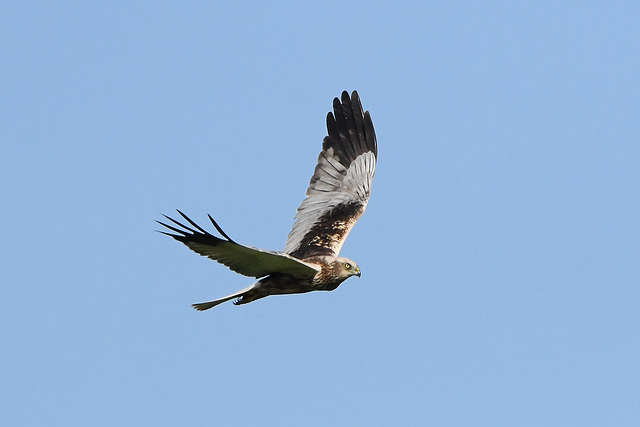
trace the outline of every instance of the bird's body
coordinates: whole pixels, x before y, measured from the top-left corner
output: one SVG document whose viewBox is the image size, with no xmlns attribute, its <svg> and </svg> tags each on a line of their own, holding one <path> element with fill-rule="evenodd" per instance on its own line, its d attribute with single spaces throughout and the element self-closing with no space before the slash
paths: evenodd
<svg viewBox="0 0 640 427">
<path fill-rule="evenodd" d="M 235 299 L 234 304 L 244 304 L 270 295 L 302 293 L 319 290 L 333 291 L 346 279 L 355 275 L 360 276 L 360 270 L 352 260 L 337 256 L 350 230 L 364 211 L 369 198 L 371 183 L 375 170 L 377 151 L 377 144 L 374 129 L 368 112 L 363 112 L 358 95 L 354 90 L 350 98 L 347 92 L 342 92 L 342 100 L 334 99 L 334 115 L 330 112 L 327 117 L 328 136 L 324 138 L 322 151 L 307 191 L 307 195 L 298 209 L 295 222 L 289 235 L 283 252 L 270 251 L 238 244 L 231 239 L 209 215 L 210 221 L 224 239 L 213 236 L 178 210 L 189 226 L 165 216 L 173 225 L 157 221 L 176 234 L 162 232 L 183 243 L 196 252 L 219 262 L 238 273 L 260 279 L 248 287 L 223 298 L 192 305 L 198 310 L 205 310 L 226 301 Z"/>
<path fill-rule="evenodd" d="M 349 261 L 345 258 L 325 256 L 320 256 L 313 259 L 305 259 L 306 262 L 316 262 L 318 266 L 319 270 L 315 275 L 305 278 L 296 277 L 281 273 L 277 273 L 271 274 L 257 281 L 252 285 L 233 294 L 209 302 L 193 304 L 194 308 L 201 311 L 205 310 L 232 299 L 235 299 L 234 304 L 245 304 L 270 295 L 278 295 L 304 293 L 321 290 L 328 291 L 334 290 L 345 280 L 352 275 L 348 274 L 338 275 L 331 271 L 336 269 L 335 263 L 348 263 Z M 355 275 L 360 276 L 359 270 L 355 266 Z M 333 267 L 330 263 L 334 263 Z"/>
</svg>

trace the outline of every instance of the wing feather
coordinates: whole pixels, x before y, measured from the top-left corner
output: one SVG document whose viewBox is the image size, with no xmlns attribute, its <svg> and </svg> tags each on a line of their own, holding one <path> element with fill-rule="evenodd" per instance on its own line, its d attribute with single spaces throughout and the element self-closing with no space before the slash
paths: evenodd
<svg viewBox="0 0 640 427">
<path fill-rule="evenodd" d="M 225 265 L 233 271 L 251 277 L 259 278 L 276 273 L 280 273 L 300 278 L 311 278 L 319 271 L 319 266 L 299 260 L 283 252 L 270 251 L 251 247 L 239 244 L 230 239 L 209 215 L 209 218 L 216 229 L 226 240 L 213 236 L 180 211 L 178 212 L 193 228 L 165 215 L 165 218 L 175 225 L 170 225 L 160 221 L 157 222 L 176 234 L 159 231 L 183 243 L 193 251 Z"/>
<path fill-rule="evenodd" d="M 350 230 L 364 211 L 370 195 L 371 182 L 375 172 L 377 153 L 377 142 L 372 122 L 368 111 L 363 113 L 361 103 L 356 90 L 350 96 L 346 91 L 341 94 L 341 99 L 335 98 L 333 102 L 334 112 L 327 115 L 327 128 L 328 134 L 323 141 L 323 150 L 319 155 L 317 164 L 306 193 L 306 197 L 298 208 L 294 223 L 286 243 L 284 252 L 300 259 L 316 255 L 332 255 L 337 256 Z"/>
</svg>

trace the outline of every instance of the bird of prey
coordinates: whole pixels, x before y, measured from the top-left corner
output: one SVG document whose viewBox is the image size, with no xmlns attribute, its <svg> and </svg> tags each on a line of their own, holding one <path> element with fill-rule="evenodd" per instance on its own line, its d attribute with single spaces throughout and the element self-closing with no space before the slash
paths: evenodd
<svg viewBox="0 0 640 427">
<path fill-rule="evenodd" d="M 208 214 L 209 219 L 222 238 L 212 235 L 178 210 L 179 215 L 189 224 L 182 223 L 165 215 L 170 224 L 156 221 L 168 230 L 161 232 L 183 243 L 196 253 L 214 260 L 243 275 L 259 279 L 247 288 L 218 299 L 192 305 L 198 311 L 206 310 L 226 301 L 234 299 L 234 304 L 244 304 L 270 295 L 303 293 L 319 290 L 333 291 L 347 278 L 362 275 L 354 261 L 339 256 L 340 249 L 354 224 L 363 213 L 368 201 L 377 158 L 377 143 L 373 125 L 369 112 L 363 112 L 358 93 L 354 90 L 350 97 L 346 91 L 333 101 L 333 114 L 329 112 L 326 119 L 328 134 L 324 138 L 316 166 L 304 199 L 298 208 L 283 251 L 264 250 L 240 244 L 231 239 Z"/>
</svg>

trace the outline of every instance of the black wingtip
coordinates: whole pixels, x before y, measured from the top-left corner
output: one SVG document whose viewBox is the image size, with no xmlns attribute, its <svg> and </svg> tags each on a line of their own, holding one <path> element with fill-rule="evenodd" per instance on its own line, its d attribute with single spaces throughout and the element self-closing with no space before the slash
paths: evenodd
<svg viewBox="0 0 640 427">
<path fill-rule="evenodd" d="M 156 220 L 156 223 L 177 234 L 173 234 L 165 231 L 155 230 L 158 232 L 169 236 L 186 244 L 189 241 L 197 237 L 204 237 L 216 239 L 216 241 L 222 241 L 222 240 L 212 235 L 192 220 L 180 210 L 176 209 L 176 210 L 185 221 L 193 227 L 193 228 L 166 215 L 162 214 L 170 223 Z M 207 215 L 210 220 L 218 232 L 230 243 L 235 243 L 221 228 L 210 215 Z"/>
<path fill-rule="evenodd" d="M 221 228 L 211 216 L 212 215 L 207 214 L 207 215 L 211 222 L 218 232 L 230 242 L 235 243 Z"/>
<path fill-rule="evenodd" d="M 206 234 L 207 232 L 193 221 L 187 216 L 182 212 L 180 210 L 176 209 L 177 212 L 188 222 L 199 231 Z"/>
<path fill-rule="evenodd" d="M 356 90 L 353 90 L 351 96 L 351 103 L 357 106 L 361 109 L 362 109 L 361 102 L 358 94 Z"/>
<path fill-rule="evenodd" d="M 346 90 L 342 92 L 341 97 L 341 101 L 343 105 L 349 105 L 351 102 L 351 98 L 348 92 Z"/>
<path fill-rule="evenodd" d="M 350 95 L 346 90 L 341 93 L 340 98 L 335 97 L 333 101 L 333 110 L 328 113 L 326 119 L 327 135 L 323 140 L 322 149 L 327 150 L 332 147 L 334 151 L 334 155 L 338 157 L 343 165 L 348 165 L 360 154 L 370 151 L 377 157 L 377 145 L 375 133 L 371 117 L 368 111 L 364 111 L 358 93 L 355 89 Z"/>
<path fill-rule="evenodd" d="M 362 109 L 361 102 L 357 90 L 353 90 L 350 95 L 349 92 L 345 90 L 343 90 L 340 97 L 334 97 L 334 104 L 348 105 L 352 104 Z"/>
</svg>

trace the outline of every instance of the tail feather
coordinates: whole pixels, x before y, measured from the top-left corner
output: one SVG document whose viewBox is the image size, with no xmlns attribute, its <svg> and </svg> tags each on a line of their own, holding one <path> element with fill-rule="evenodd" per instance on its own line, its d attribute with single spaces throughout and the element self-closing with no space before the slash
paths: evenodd
<svg viewBox="0 0 640 427">
<path fill-rule="evenodd" d="M 214 300 L 206 302 L 193 304 L 192 305 L 193 308 L 199 311 L 207 310 L 224 302 L 237 298 L 241 298 L 245 294 L 255 288 L 256 284 L 255 283 L 250 286 L 239 291 L 224 297 Z"/>
</svg>

